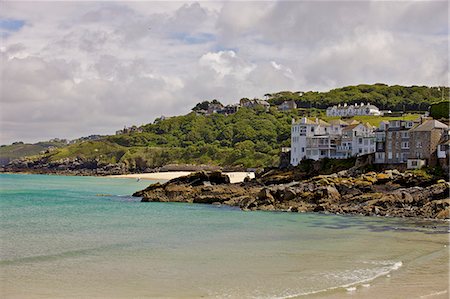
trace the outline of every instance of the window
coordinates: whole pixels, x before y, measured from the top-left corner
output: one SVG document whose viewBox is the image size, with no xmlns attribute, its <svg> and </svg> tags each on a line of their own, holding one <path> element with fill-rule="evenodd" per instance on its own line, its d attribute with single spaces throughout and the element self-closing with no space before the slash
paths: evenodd
<svg viewBox="0 0 450 299">
<path fill-rule="evenodd" d="M 303 146 L 301 149 L 302 154 L 303 153 L 305 152 L 305 148 Z"/>
<path fill-rule="evenodd" d="M 363 140 L 362 138 L 359 138 L 358 141 L 359 144 L 362 144 Z"/>
<path fill-rule="evenodd" d="M 358 152 L 361 153 L 363 152 L 361 148 L 359 148 Z"/>
<path fill-rule="evenodd" d="M 388 152 L 388 159 L 390 159 L 391 161 L 392 157 L 392 152 Z"/>
<path fill-rule="evenodd" d="M 402 152 L 401 157 L 402 162 L 406 162 L 407 160 L 408 153 L 407 155 L 407 153 L 403 153 Z"/>
<path fill-rule="evenodd" d="M 388 132 L 387 136 L 388 138 L 392 138 L 392 132 Z"/>
<path fill-rule="evenodd" d="M 419 163 L 415 160 L 414 159 L 411 163 L 412 166 L 417 166 L 418 164 Z"/>
</svg>

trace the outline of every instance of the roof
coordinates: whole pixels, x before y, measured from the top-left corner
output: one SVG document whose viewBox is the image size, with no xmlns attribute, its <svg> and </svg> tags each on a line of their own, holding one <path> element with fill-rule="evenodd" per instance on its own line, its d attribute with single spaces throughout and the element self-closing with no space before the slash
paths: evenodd
<svg viewBox="0 0 450 299">
<path fill-rule="evenodd" d="M 426 121 L 416 127 L 411 129 L 411 131 L 430 131 L 434 129 L 447 129 L 449 128 L 447 125 L 436 120 L 426 120 Z"/>
<path fill-rule="evenodd" d="M 359 124 L 360 122 L 356 120 L 353 120 L 349 122 L 349 125 Z"/>
<path fill-rule="evenodd" d="M 342 125 L 346 126 L 350 125 L 346 122 L 340 119 L 334 119 L 336 120 L 331 120 L 328 122 L 332 125 Z"/>
<path fill-rule="evenodd" d="M 319 125 L 324 126 L 332 126 L 327 122 L 326 122 L 321 119 L 319 119 L 318 122 Z"/>
<path fill-rule="evenodd" d="M 360 123 L 356 124 L 348 125 L 348 126 L 343 128 L 343 131 L 350 131 L 357 127 L 359 124 Z"/>
<path fill-rule="evenodd" d="M 305 117 L 304 117 L 299 120 L 294 123 L 296 124 L 316 124 L 316 122 L 309 119 Z"/>
</svg>

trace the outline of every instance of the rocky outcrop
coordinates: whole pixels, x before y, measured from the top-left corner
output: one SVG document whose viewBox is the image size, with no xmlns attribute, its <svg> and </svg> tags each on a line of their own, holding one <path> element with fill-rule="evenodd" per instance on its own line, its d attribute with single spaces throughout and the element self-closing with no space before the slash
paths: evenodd
<svg viewBox="0 0 450 299">
<path fill-rule="evenodd" d="M 306 180 L 277 184 L 261 184 L 258 179 L 239 184 L 230 184 L 222 173 L 218 172 L 208 173 L 204 172 L 196 173 L 186 177 L 176 179 L 163 184 L 155 184 L 142 191 L 136 192 L 133 196 L 141 196 L 143 202 L 162 201 L 214 204 L 224 204 L 238 207 L 244 210 L 269 210 L 299 212 L 327 212 L 339 214 L 350 214 L 448 219 L 449 215 L 450 202 L 449 195 L 449 183 L 443 180 L 438 181 L 426 175 L 416 172 L 409 172 L 403 173 L 396 170 L 388 170 L 381 173 L 371 172 L 357 175 L 353 172 L 343 171 L 329 175 L 321 175 Z M 276 176 L 281 176 L 277 171 Z"/>
<path fill-rule="evenodd" d="M 70 175 L 111 175 L 124 174 L 128 172 L 126 165 L 121 163 L 113 164 L 105 164 L 96 159 L 73 158 L 73 159 L 66 158 L 54 161 L 49 161 L 43 158 L 37 160 L 28 158 L 23 158 L 21 159 L 17 159 L 12 161 L 0 170 L 4 172 L 18 172 L 41 173 L 45 174 L 48 173 L 52 173 Z"/>
</svg>

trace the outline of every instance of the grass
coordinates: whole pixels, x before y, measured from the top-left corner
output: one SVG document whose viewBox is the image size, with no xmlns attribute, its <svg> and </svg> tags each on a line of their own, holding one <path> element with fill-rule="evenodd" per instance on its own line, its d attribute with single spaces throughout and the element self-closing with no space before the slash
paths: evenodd
<svg viewBox="0 0 450 299">
<path fill-rule="evenodd" d="M 48 155 L 51 161 L 55 161 L 66 158 L 73 158 L 77 157 L 89 159 L 99 159 L 99 161 L 107 163 L 117 163 L 126 151 L 124 147 L 116 144 L 101 140 L 96 141 L 88 141 L 76 143 L 60 149 L 56 150 Z"/>
<path fill-rule="evenodd" d="M 377 126 L 377 128 L 382 121 L 399 120 L 415 120 L 420 117 L 420 114 L 406 114 L 400 117 L 380 116 L 355 116 L 351 118 L 347 119 L 343 119 L 346 121 L 356 120 L 360 122 L 365 123 L 367 122 L 373 126 Z M 321 118 L 325 121 L 328 121 L 342 118 L 340 117 L 333 117 L 325 116 Z"/>
<path fill-rule="evenodd" d="M 0 160 L 1 164 L 7 164 L 9 161 L 26 156 L 30 156 L 37 155 L 46 150 L 50 147 L 61 147 L 65 146 L 65 143 L 59 142 L 40 142 L 35 144 L 20 143 L 16 143 L 11 145 L 4 145 L 0 147 Z"/>
</svg>

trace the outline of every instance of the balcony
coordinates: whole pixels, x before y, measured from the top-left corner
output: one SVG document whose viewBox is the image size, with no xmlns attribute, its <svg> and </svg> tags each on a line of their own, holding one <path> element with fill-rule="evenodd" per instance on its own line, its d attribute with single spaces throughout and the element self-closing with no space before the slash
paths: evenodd
<svg viewBox="0 0 450 299">
<path fill-rule="evenodd" d="M 350 146 L 336 146 L 336 150 L 341 151 L 351 151 L 352 149 L 352 147 Z"/>
</svg>

